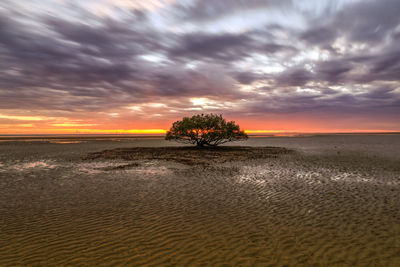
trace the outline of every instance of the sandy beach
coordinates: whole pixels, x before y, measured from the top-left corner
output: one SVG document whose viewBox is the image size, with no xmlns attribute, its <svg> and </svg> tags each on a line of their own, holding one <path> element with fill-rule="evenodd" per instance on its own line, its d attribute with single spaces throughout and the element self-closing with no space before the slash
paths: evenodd
<svg viewBox="0 0 400 267">
<path fill-rule="evenodd" d="M 121 265 L 136 266 L 400 266 L 400 138 L 399 134 L 387 135 L 339 135 L 255 138 L 214 149 L 199 149 L 168 142 L 157 138 L 53 138 L 16 139 L 4 138 L 0 144 L 0 266 L 54 266 L 69 265 L 90 266 L 94 265 L 109 266 Z"/>
</svg>

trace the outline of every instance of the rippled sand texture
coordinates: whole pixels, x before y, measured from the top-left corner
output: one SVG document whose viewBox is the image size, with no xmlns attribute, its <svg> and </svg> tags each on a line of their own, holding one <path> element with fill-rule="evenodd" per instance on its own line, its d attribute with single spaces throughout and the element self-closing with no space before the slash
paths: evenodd
<svg viewBox="0 0 400 267">
<path fill-rule="evenodd" d="M 118 147 L 159 146 L 168 144 L 161 141 L 94 142 L 65 144 L 35 143 L 0 143 L 0 266 L 31 265 L 79 265 L 186 266 L 210 265 L 247 266 L 400 266 L 400 163 L 398 158 L 366 152 L 357 152 L 353 141 L 351 151 L 331 147 L 310 153 L 300 145 L 305 140 L 261 139 L 255 142 L 259 146 L 293 142 L 296 152 L 259 156 L 246 160 L 222 155 L 216 159 L 203 160 L 201 164 L 193 164 L 194 155 L 189 162 L 165 158 L 169 150 L 162 147 L 155 160 L 154 148 L 142 158 L 121 156 L 121 152 L 129 149 L 111 150 Z M 398 146 L 399 142 L 385 142 L 380 139 L 376 143 L 389 146 Z M 108 149 L 108 153 L 89 153 Z M 171 149 L 170 158 L 178 155 Z M 244 145 L 254 145 L 250 141 Z"/>
</svg>

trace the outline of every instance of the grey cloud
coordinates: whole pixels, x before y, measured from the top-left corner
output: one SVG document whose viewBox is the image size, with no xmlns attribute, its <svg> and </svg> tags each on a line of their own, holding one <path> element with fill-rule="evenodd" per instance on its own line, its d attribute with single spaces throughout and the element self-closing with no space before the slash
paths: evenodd
<svg viewBox="0 0 400 267">
<path fill-rule="evenodd" d="M 297 52 L 296 48 L 290 45 L 284 45 L 272 42 L 269 39 L 268 33 L 261 31 L 251 31 L 240 34 L 224 33 L 215 34 L 198 32 L 177 36 L 178 40 L 175 45 L 166 49 L 170 58 L 186 61 L 197 60 L 217 62 L 221 64 L 228 64 L 234 61 L 239 61 L 252 56 L 253 53 L 264 55 L 271 55 L 279 53 L 287 54 Z"/>
<path fill-rule="evenodd" d="M 370 0 L 368 1 L 361 1 L 349 6 L 338 13 L 335 17 L 334 26 L 338 27 L 344 33 L 353 41 L 377 43 L 382 42 L 386 35 L 400 23 L 400 2 L 397 0 Z"/>
<path fill-rule="evenodd" d="M 170 54 L 171 57 L 180 57 L 192 59 L 217 59 L 227 61 L 236 60 L 248 56 L 246 49 L 247 47 L 252 45 L 252 39 L 248 36 L 244 34 L 220 34 L 216 35 L 212 34 L 194 33 L 181 36 L 181 40 L 175 48 L 171 49 Z"/>
<path fill-rule="evenodd" d="M 317 28 L 312 28 L 304 32 L 300 35 L 300 39 L 305 40 L 308 44 L 315 45 L 324 45 L 332 43 L 337 37 L 337 33 L 335 29 L 330 28 L 326 27 L 315 27 Z"/>
<path fill-rule="evenodd" d="M 288 45 L 284 45 L 273 43 L 268 43 L 264 44 L 260 44 L 260 47 L 258 48 L 259 52 L 264 52 L 268 54 L 271 54 L 281 52 L 298 52 L 298 48 L 297 50 L 295 47 Z"/>
<path fill-rule="evenodd" d="M 375 45 L 382 43 L 387 36 L 400 24 L 400 19 L 398 15 L 400 12 L 400 2 L 396 0 L 368 0 L 364 1 L 357 1 L 353 3 L 349 3 L 335 12 L 330 9 L 316 17 L 306 12 L 305 17 L 309 23 L 308 29 L 300 33 L 300 39 L 305 41 L 309 44 L 314 45 L 326 45 L 332 43 L 337 37 L 344 37 L 350 42 L 369 43 Z M 327 4 L 329 8 L 331 4 Z"/>
<path fill-rule="evenodd" d="M 233 77 L 240 83 L 243 84 L 248 85 L 257 80 L 259 80 L 263 79 L 263 77 L 262 75 L 251 72 L 239 72 L 235 73 L 232 73 Z"/>
<path fill-rule="evenodd" d="M 185 97 L 203 95 L 224 96 L 235 96 L 235 87 L 231 84 L 234 79 L 228 79 L 222 74 L 223 70 L 215 70 L 213 77 L 204 71 L 188 70 L 172 63 L 163 68 L 153 63 L 147 62 L 137 56 L 154 53 L 156 51 L 163 53 L 162 37 L 156 32 L 143 32 L 136 30 L 128 25 L 109 21 L 101 21 L 100 26 L 90 26 L 86 24 L 48 18 L 43 21 L 48 28 L 59 35 L 45 36 L 25 28 L 18 21 L 10 20 L 1 21 L 4 26 L 0 32 L 3 53 L 0 65 L 2 78 L 0 82 L 2 100 L 0 108 L 17 108 L 21 106 L 21 102 L 27 102 L 23 107 L 33 109 L 54 109 L 74 111 L 86 110 L 90 111 L 107 109 L 113 106 L 123 106 L 130 103 L 151 101 L 155 97 L 173 98 L 178 96 Z M 11 68 L 15 74 L 9 74 Z"/>
<path fill-rule="evenodd" d="M 398 105 L 400 98 L 388 88 L 374 87 L 367 92 L 357 95 L 335 91 L 329 95 L 325 94 L 322 88 L 319 94 L 298 93 L 294 88 L 289 89 L 292 93 L 283 93 L 280 91 L 273 91 L 264 96 L 259 96 L 250 100 L 244 108 L 248 113 L 255 114 L 265 113 L 274 114 L 307 113 L 312 112 L 318 112 L 328 114 L 354 114 L 368 116 L 382 114 L 389 114 L 391 116 L 400 112 L 400 106 Z"/>
<path fill-rule="evenodd" d="M 331 83 L 335 83 L 345 79 L 342 75 L 348 72 L 352 69 L 351 63 L 346 61 L 347 60 L 333 60 L 331 61 L 326 61 L 318 62 L 316 65 L 315 69 L 317 73 L 316 75 L 317 79 L 324 81 L 330 82 Z"/>
<path fill-rule="evenodd" d="M 302 86 L 313 79 L 313 74 L 309 71 L 303 68 L 299 67 L 295 67 L 287 70 L 283 72 L 276 76 L 276 79 L 278 86 Z"/>
<path fill-rule="evenodd" d="M 378 58 L 377 57 L 371 72 L 374 73 L 381 73 L 388 70 L 392 70 L 399 71 L 400 69 L 400 49 L 396 51 L 390 52 L 383 55 Z M 400 76 L 396 78 L 400 79 Z"/>
<path fill-rule="evenodd" d="M 188 4 L 178 4 L 177 7 L 178 11 L 178 15 L 182 20 L 203 21 L 212 21 L 220 18 L 226 16 L 245 11 L 246 10 L 269 9 L 274 9 L 281 8 L 290 7 L 292 3 L 292 0 L 195 0 L 194 3 Z"/>
</svg>

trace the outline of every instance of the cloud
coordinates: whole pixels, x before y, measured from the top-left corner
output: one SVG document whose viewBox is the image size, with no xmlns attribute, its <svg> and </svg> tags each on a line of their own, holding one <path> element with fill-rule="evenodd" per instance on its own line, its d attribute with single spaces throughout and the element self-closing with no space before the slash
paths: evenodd
<svg viewBox="0 0 400 267">
<path fill-rule="evenodd" d="M 332 84 L 338 83 L 338 82 L 346 80 L 347 77 L 344 75 L 347 73 L 352 69 L 352 63 L 345 60 L 333 60 L 329 61 L 326 61 L 318 62 L 315 67 L 317 79 L 328 82 Z"/>
<path fill-rule="evenodd" d="M 252 41 L 250 37 L 244 34 L 213 34 L 194 33 L 188 34 L 182 36 L 177 46 L 170 51 L 170 56 L 184 58 L 190 60 L 201 60 L 210 59 L 214 60 L 216 59 L 227 62 L 237 60 L 248 56 L 248 51 L 245 50 L 251 45 Z"/>
<path fill-rule="evenodd" d="M 341 33 L 346 35 L 351 41 L 374 43 L 381 43 L 388 33 L 397 27 L 400 23 L 400 19 L 398 15 L 400 11 L 400 3 L 396 0 L 369 0 L 355 3 L 340 11 L 334 18 L 334 26 L 340 29 Z"/>
<path fill-rule="evenodd" d="M 256 0 L 246 1 L 222 0 L 201 1 L 153 1 L 131 6 L 129 1 L 107 2 L 73 2 L 69 4 L 43 1 L 37 6 L 27 1 L 18 2 L 4 1 L 0 5 L 0 113 L 11 118 L 18 116 L 66 116 L 72 118 L 90 116 L 95 120 L 105 114 L 118 114 L 118 120 L 132 120 L 141 116 L 157 121 L 203 110 L 237 115 L 244 114 L 261 117 L 270 114 L 314 113 L 335 114 L 345 111 L 362 117 L 375 113 L 384 118 L 400 110 L 399 100 L 400 90 L 400 35 L 399 2 L 394 0 L 340 1 L 344 5 L 321 4 L 321 12 L 302 4 L 291 1 Z M 194 106 L 191 99 L 207 99 L 210 105 Z M 67 122 L 71 124 L 92 125 L 98 122 Z M 258 19 L 261 9 L 269 20 Z M 165 106 L 151 107 L 145 103 L 161 103 Z M 133 106 L 141 106 L 141 111 L 128 108 Z M 93 6 L 108 11 L 100 13 Z M 149 113 L 140 113 L 146 109 Z"/>
<path fill-rule="evenodd" d="M 313 74 L 309 71 L 301 67 L 295 67 L 287 70 L 283 72 L 276 76 L 276 81 L 278 86 L 302 86 L 304 85 L 313 79 Z"/>
<path fill-rule="evenodd" d="M 283 8 L 291 6 L 292 0 L 249 0 L 245 1 L 241 0 L 195 0 L 188 4 L 182 4 L 178 5 L 179 14 L 182 20 L 204 21 L 211 20 L 221 19 L 223 17 L 248 10 L 267 9 L 276 9 Z"/>
<path fill-rule="evenodd" d="M 306 30 L 305 32 L 301 33 L 300 38 L 301 40 L 305 40 L 308 44 L 313 45 L 326 45 L 333 42 L 337 37 L 337 33 L 335 29 L 330 28 L 326 27 L 316 27 Z"/>
</svg>

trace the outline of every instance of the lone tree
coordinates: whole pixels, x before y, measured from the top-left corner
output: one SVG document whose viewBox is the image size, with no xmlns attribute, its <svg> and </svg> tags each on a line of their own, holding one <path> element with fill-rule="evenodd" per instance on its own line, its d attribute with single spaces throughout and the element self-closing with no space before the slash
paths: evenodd
<svg viewBox="0 0 400 267">
<path fill-rule="evenodd" d="M 167 131 L 165 139 L 168 140 L 172 140 L 183 143 L 191 144 L 195 144 L 199 147 L 210 146 L 216 146 L 228 142 L 244 140 L 248 138 L 248 135 L 243 131 L 241 131 L 239 126 L 234 121 L 226 122 L 222 115 L 208 114 L 203 114 L 199 115 L 195 115 L 191 117 L 185 117 L 180 121 L 175 121 L 169 131 Z"/>
</svg>

